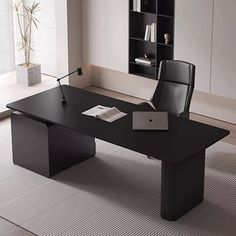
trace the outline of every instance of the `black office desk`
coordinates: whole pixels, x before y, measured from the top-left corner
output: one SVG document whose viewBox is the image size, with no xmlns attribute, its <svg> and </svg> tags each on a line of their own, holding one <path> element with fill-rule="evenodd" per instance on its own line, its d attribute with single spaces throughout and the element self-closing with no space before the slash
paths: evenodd
<svg viewBox="0 0 236 236">
<path fill-rule="evenodd" d="M 11 116 L 12 124 L 13 160 L 15 164 L 22 166 L 45 176 L 49 177 L 70 166 L 81 162 L 95 155 L 95 138 L 103 140 L 135 151 L 162 160 L 161 215 L 164 219 L 171 220 L 176 220 L 197 205 L 203 201 L 204 189 L 205 149 L 229 134 L 229 131 L 170 115 L 169 116 L 170 131 L 132 131 L 132 111 L 141 110 L 139 106 L 129 103 L 69 86 L 62 86 L 69 104 L 63 106 L 61 103 L 61 94 L 58 87 L 7 105 L 7 107 L 15 111 Z M 95 118 L 86 116 L 80 113 L 99 104 L 110 107 L 114 106 L 124 112 L 128 113 L 128 115 L 112 123 L 108 123 Z"/>
</svg>

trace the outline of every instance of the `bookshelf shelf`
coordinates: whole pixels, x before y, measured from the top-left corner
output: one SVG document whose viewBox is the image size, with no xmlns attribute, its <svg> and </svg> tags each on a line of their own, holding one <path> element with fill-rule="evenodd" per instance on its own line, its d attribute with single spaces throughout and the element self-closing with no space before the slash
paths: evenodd
<svg viewBox="0 0 236 236">
<path fill-rule="evenodd" d="M 129 0 L 129 73 L 151 79 L 157 79 L 159 66 L 160 61 L 169 59 L 173 59 L 174 49 L 174 10 L 175 0 L 134 0 Z M 142 65 L 135 63 L 135 58 L 142 57 L 147 54 L 149 58 L 156 58 L 156 65 L 151 67 L 151 66 Z M 156 25 L 156 30 L 153 30 L 153 27 L 149 29 L 148 35 L 146 27 L 148 25 L 153 25 L 154 22 Z M 168 34 L 170 41 L 167 45 L 165 42 L 166 38 L 165 39 L 164 35 Z M 149 37 L 154 37 L 156 42 L 152 42 Z M 140 1 L 141 5 L 137 7 L 139 7 L 138 12 L 136 8 L 139 1 Z M 149 40 L 144 40 L 146 34 Z"/>
<path fill-rule="evenodd" d="M 130 64 L 136 65 L 142 67 L 149 68 L 151 70 L 155 70 L 156 68 L 156 66 L 150 66 L 137 63 L 133 61 L 134 62 L 130 62 Z"/>
<path fill-rule="evenodd" d="M 158 14 L 158 17 L 169 18 L 170 19 L 174 19 L 174 17 L 172 16 L 162 14 Z"/>
<path fill-rule="evenodd" d="M 173 48 L 175 46 L 172 44 L 168 44 L 162 43 L 158 43 L 159 46 L 161 46 Z"/>
<path fill-rule="evenodd" d="M 154 12 L 149 12 L 145 11 L 137 12 L 139 11 L 130 10 L 131 13 L 140 14 L 149 14 L 155 16 L 156 16 L 156 13 Z"/>
<path fill-rule="evenodd" d="M 157 42 L 147 41 L 140 37 L 130 37 L 131 40 L 134 40 L 143 42 L 147 43 L 151 43 L 155 44 Z"/>
</svg>

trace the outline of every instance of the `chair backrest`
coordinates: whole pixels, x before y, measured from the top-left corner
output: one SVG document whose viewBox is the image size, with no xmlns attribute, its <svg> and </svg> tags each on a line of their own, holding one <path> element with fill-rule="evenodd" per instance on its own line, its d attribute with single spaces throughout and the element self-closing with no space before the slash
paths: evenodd
<svg viewBox="0 0 236 236">
<path fill-rule="evenodd" d="M 152 98 L 151 101 L 156 109 L 162 111 L 167 111 L 173 114 L 179 114 L 184 112 L 188 112 L 190 105 L 195 83 L 195 65 L 183 61 L 171 60 L 164 60 L 166 61 L 161 61 L 160 66 L 159 72 L 158 76 L 159 82 Z"/>
</svg>

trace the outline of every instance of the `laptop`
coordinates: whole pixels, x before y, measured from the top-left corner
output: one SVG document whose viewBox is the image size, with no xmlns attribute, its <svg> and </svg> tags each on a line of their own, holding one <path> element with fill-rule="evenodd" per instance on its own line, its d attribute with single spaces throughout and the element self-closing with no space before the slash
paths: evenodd
<svg viewBox="0 0 236 236">
<path fill-rule="evenodd" d="M 133 130 L 167 130 L 169 129 L 168 120 L 168 113 L 166 112 L 133 112 Z"/>
</svg>

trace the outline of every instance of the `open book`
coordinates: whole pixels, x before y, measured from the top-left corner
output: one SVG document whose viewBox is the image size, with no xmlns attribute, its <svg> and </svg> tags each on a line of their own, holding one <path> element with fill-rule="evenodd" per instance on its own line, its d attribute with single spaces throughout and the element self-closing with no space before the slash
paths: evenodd
<svg viewBox="0 0 236 236">
<path fill-rule="evenodd" d="M 96 106 L 82 113 L 83 114 L 88 116 L 92 116 L 99 119 L 109 122 L 112 122 L 126 115 L 128 115 L 127 114 L 120 111 L 115 107 L 107 107 L 99 105 Z"/>
</svg>

